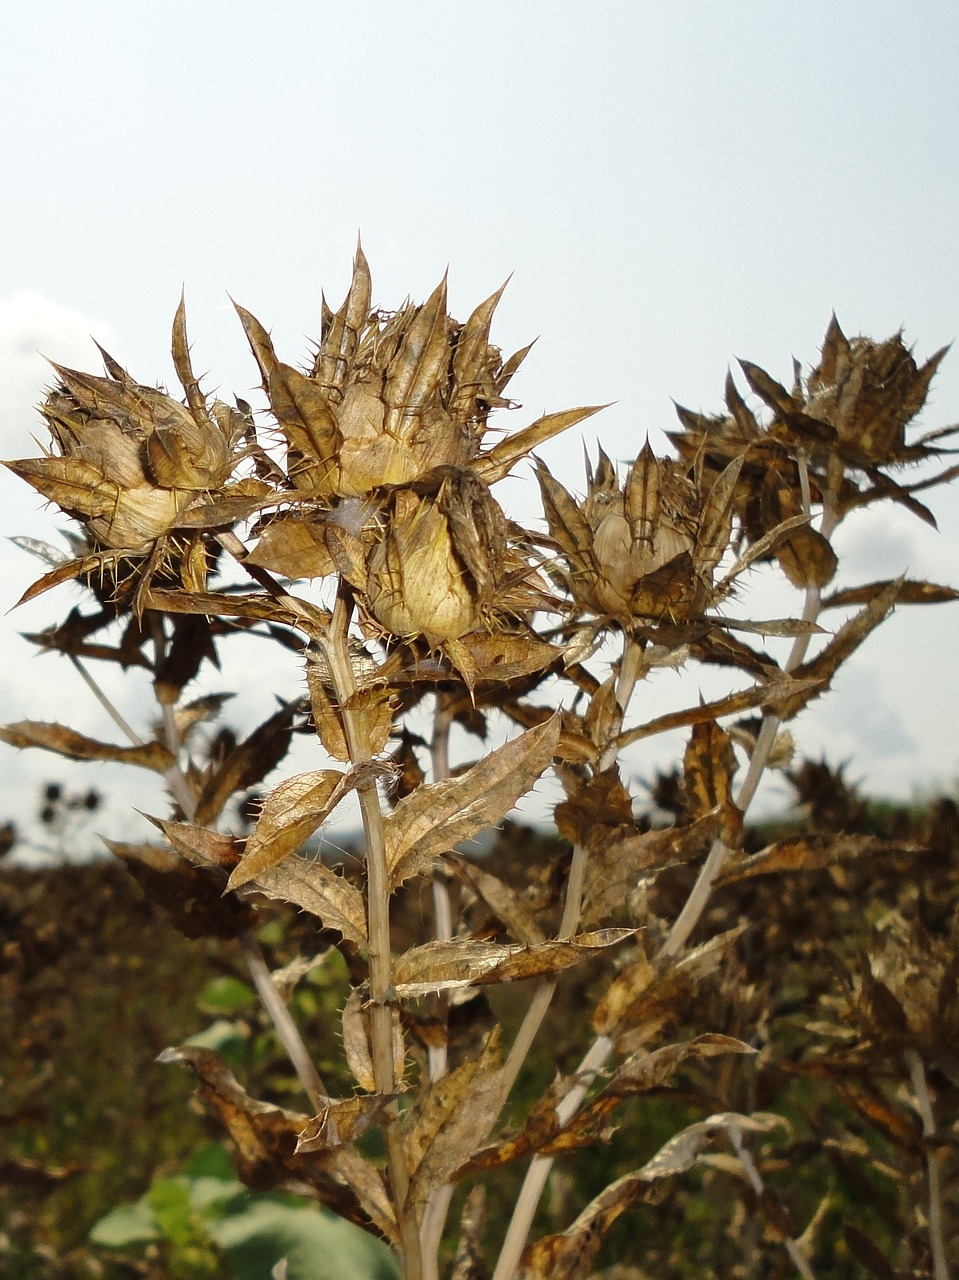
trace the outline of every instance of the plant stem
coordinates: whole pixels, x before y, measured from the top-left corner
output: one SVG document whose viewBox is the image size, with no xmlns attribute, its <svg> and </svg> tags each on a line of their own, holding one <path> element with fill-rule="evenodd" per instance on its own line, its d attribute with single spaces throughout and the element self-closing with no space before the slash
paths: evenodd
<svg viewBox="0 0 959 1280">
<path fill-rule="evenodd" d="M 537 1157 L 532 1160 L 518 1198 L 492 1280 L 510 1280 L 515 1275 L 552 1162 L 552 1157 Z M 679 954 L 701 917 L 729 851 L 723 841 L 715 841 L 688 898 L 672 927 L 657 957 L 661 961 Z M 584 1057 L 576 1073 L 578 1082 L 555 1108 L 561 1126 L 568 1122 L 582 1103 L 591 1084 L 612 1053 L 615 1044 L 608 1035 L 599 1035 Z M 737 802 L 744 815 L 752 801 L 765 768 L 780 725 L 779 716 L 766 713 Z M 828 540 L 838 523 L 839 517 L 835 501 L 843 474 L 842 463 L 831 458 L 828 494 L 824 495 L 820 533 Z M 787 675 L 804 661 L 811 636 L 807 634 L 795 637 L 784 668 Z M 806 591 L 802 620 L 816 622 L 820 611 L 822 594 L 818 586 L 810 585 Z M 800 479 L 807 516 L 809 512 L 810 493 L 805 458 L 799 458 Z M 625 655 L 620 678 L 626 669 Z"/>
<path fill-rule="evenodd" d="M 504 1101 L 514 1085 L 552 1001 L 557 987 L 555 980 L 545 980 L 538 986 L 511 1047 L 504 1069 Z M 619 713 L 598 764 L 598 773 L 611 768 L 617 759 L 616 741 L 637 683 L 643 671 L 643 647 L 626 634 L 615 690 Z M 561 940 L 573 937 L 579 926 L 588 853 L 584 844 L 578 842 L 573 848 L 562 916 L 557 936 Z"/>
<path fill-rule="evenodd" d="M 78 657 L 73 654 L 68 654 L 70 661 L 91 692 L 112 720 L 133 745 L 142 745 L 143 739 L 139 737 L 128 723 Z"/>
<path fill-rule="evenodd" d="M 939 1159 L 930 1142 L 936 1132 L 936 1126 L 932 1103 L 922 1059 L 915 1049 L 907 1049 L 905 1055 L 924 1135 L 927 1140 L 926 1149 L 927 1182 L 929 1203 L 928 1225 L 935 1280 L 950 1280 L 950 1272 L 947 1260 L 943 1222 L 942 1188 Z"/>
<path fill-rule="evenodd" d="M 253 983 L 285 1049 L 300 1081 L 307 1093 L 314 1111 L 319 1115 L 329 1101 L 329 1095 L 303 1042 L 287 1005 L 277 988 L 258 942 L 252 932 L 242 934 L 240 941 Z"/>
<path fill-rule="evenodd" d="M 747 1178 L 758 1199 L 763 1196 L 765 1188 L 760 1172 L 748 1148 L 744 1142 L 741 1129 L 734 1127 L 730 1130 L 731 1140 Z M 815 1280 L 815 1275 L 795 1239 L 787 1238 L 782 1243 L 801 1276 L 806 1280 Z"/>
<path fill-rule="evenodd" d="M 395 1092 L 397 1080 L 394 1052 L 394 1013 L 392 1001 L 392 962 L 389 908 L 390 889 L 386 855 L 384 818 L 376 782 L 371 780 L 357 787 L 367 854 L 367 924 L 369 948 L 371 1048 L 376 1091 L 388 1095 Z M 348 586 L 340 580 L 333 617 L 327 630 L 316 638 L 327 660 L 353 766 L 370 761 L 373 757 L 365 724 L 348 705 L 357 688 L 347 643 L 352 602 Z M 423 1266 L 419 1232 L 412 1208 L 408 1205 L 409 1177 L 395 1104 L 384 1116 L 384 1134 L 388 1171 L 400 1232 L 406 1280 L 422 1280 Z"/>
</svg>

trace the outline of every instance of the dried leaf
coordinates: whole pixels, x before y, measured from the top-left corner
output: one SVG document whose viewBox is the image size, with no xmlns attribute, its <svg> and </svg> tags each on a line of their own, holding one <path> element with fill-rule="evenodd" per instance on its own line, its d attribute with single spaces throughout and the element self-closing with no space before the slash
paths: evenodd
<svg viewBox="0 0 959 1280">
<path fill-rule="evenodd" d="M 266 798 L 255 827 L 248 839 L 244 856 L 231 875 L 228 888 L 235 889 L 266 872 L 297 850 L 320 827 L 343 797 L 357 784 L 355 771 L 347 774 L 331 770 L 315 770 L 296 775 L 281 782 Z"/>
<path fill-rule="evenodd" d="M 382 1175 L 349 1146 L 299 1153 L 296 1149 L 298 1137 L 309 1121 L 305 1116 L 250 1098 L 217 1054 L 209 1050 L 192 1046 L 165 1049 L 158 1057 L 160 1063 L 180 1063 L 190 1068 L 199 1079 L 201 1097 L 215 1112 L 233 1140 L 240 1177 L 253 1189 L 278 1189 L 301 1190 L 306 1183 L 323 1203 L 338 1215 L 380 1236 L 395 1247 L 399 1244 L 396 1223 Z"/>
<path fill-rule="evenodd" d="M 792 677 L 775 679 L 721 699 L 679 712 L 665 714 L 631 730 L 619 734 L 616 743 L 619 750 L 652 735 L 693 724 L 701 723 L 756 707 L 776 704 L 787 698 L 805 698 L 807 701 L 823 690 L 822 679 L 807 676 L 801 679 Z"/>
<path fill-rule="evenodd" d="M 946 586 L 919 580 L 899 579 L 895 604 L 921 604 L 950 602 L 959 599 L 959 590 Z M 866 604 L 894 584 L 892 580 L 881 580 L 868 584 L 835 592 L 823 599 L 821 608 L 835 608 Z"/>
<path fill-rule="evenodd" d="M 550 763 L 556 748 L 561 723 L 556 715 L 495 750 L 461 776 L 421 787 L 400 801 L 385 821 L 385 838 L 391 889 L 430 869 L 435 858 L 503 818 L 521 796 L 528 791 Z"/>
<path fill-rule="evenodd" d="M 367 944 L 365 906 L 361 892 L 343 876 L 317 860 L 309 861 L 295 855 L 259 874 L 250 887 L 270 898 L 298 905 L 318 918 L 325 928 L 337 932 L 363 949 Z"/>
<path fill-rule="evenodd" d="M 504 478 L 516 462 L 546 441 L 583 421 L 608 406 L 599 405 L 573 409 L 545 415 L 529 426 L 505 438 L 473 463 L 472 470 L 490 485 Z"/>
<path fill-rule="evenodd" d="M 167 838 L 174 849 L 194 865 L 230 871 L 239 862 L 245 842 L 237 837 L 214 831 L 192 824 L 160 819 L 145 815 Z"/>
<path fill-rule="evenodd" d="M 618 973 L 598 1002 L 593 1015 L 593 1028 L 600 1034 L 616 1036 L 622 1041 L 624 1033 L 632 1027 L 655 1022 L 672 1013 L 678 996 L 717 967 L 724 954 L 736 941 L 742 932 L 741 927 L 730 930 L 683 954 L 674 962 L 667 959 L 652 963 L 641 951 L 633 963 Z"/>
<path fill-rule="evenodd" d="M 775 712 L 784 720 L 792 718 L 808 703 L 827 689 L 840 666 L 863 642 L 867 637 L 887 616 L 894 606 L 901 581 L 897 579 L 876 596 L 857 614 L 844 624 L 818 655 L 796 668 L 792 675 L 798 680 L 814 680 L 818 685 L 805 691 L 796 692 L 773 704 Z"/>
<path fill-rule="evenodd" d="M 668 1045 L 648 1053 L 630 1056 L 616 1069 L 602 1092 L 617 1097 L 623 1097 L 661 1087 L 668 1081 L 683 1063 L 691 1059 L 712 1057 L 729 1053 L 744 1054 L 755 1054 L 757 1050 L 739 1039 L 715 1033 L 708 1033 L 680 1043 Z"/>
<path fill-rule="evenodd" d="M 925 851 L 924 845 L 885 840 L 877 836 L 827 833 L 791 837 L 768 846 L 756 854 L 728 865 L 717 880 L 717 884 L 729 884 L 762 875 L 817 871 L 836 864 L 864 857 L 873 858 L 886 854 L 919 855 Z"/>
<path fill-rule="evenodd" d="M 481 684 L 501 684 L 516 681 L 547 668 L 562 657 L 563 650 L 538 638 L 533 634 L 524 635 L 505 632 L 471 632 L 455 640 L 447 641 L 443 647 L 452 664 L 471 690 Z"/>
<path fill-rule="evenodd" d="M 707 721 L 694 726 L 684 757 L 684 778 L 687 807 L 693 820 L 702 817 L 719 806 L 724 806 L 731 802 L 733 776 L 738 766 L 730 737 L 715 721 Z"/>
<path fill-rule="evenodd" d="M 324 1151 L 356 1141 L 380 1121 L 386 1108 L 394 1100 L 392 1095 L 375 1094 L 366 1096 L 355 1096 L 348 1099 L 328 1099 L 327 1104 L 319 1114 L 310 1120 L 298 1136 L 295 1153 L 302 1154 L 317 1151 Z"/>
<path fill-rule="evenodd" d="M 328 576 L 335 572 L 334 563 L 326 544 L 324 524 L 307 516 L 290 516 L 272 521 L 262 531 L 257 544 L 244 563 L 256 565 L 287 579 L 310 579 Z"/>
<path fill-rule="evenodd" d="M 350 1069 L 358 1085 L 369 1093 L 375 1092 L 376 1087 L 370 1037 L 369 1018 L 360 989 L 353 989 L 343 1008 L 342 1019 L 344 1052 Z"/>
<path fill-rule="evenodd" d="M 450 1182 L 469 1159 L 474 1149 L 484 1141 L 496 1120 L 503 1102 L 503 1088 L 499 1028 L 495 1027 L 486 1038 L 480 1052 L 428 1087 L 404 1119 L 404 1144 L 410 1177 L 409 1197 L 415 1205 L 424 1205 L 436 1188 Z"/>
<path fill-rule="evenodd" d="M 267 594 L 251 593 L 241 595 L 212 592 L 196 592 L 174 591 L 151 588 L 145 593 L 144 604 L 146 608 L 165 613 L 201 614 L 212 617 L 238 617 L 253 620 L 267 620 L 291 627 L 302 627 L 305 614 Z M 329 621 L 329 615 L 324 616 L 316 610 L 315 625 L 320 627 Z"/>
<path fill-rule="evenodd" d="M 555 974 L 635 935 L 632 929 L 607 929 L 579 935 L 567 940 L 544 942 L 527 946 L 470 939 L 456 939 L 447 942 L 435 941 L 412 949 L 398 957 L 394 969 L 394 990 L 400 998 L 415 998 L 432 992 L 464 988 L 468 986 L 501 983 Z"/>
<path fill-rule="evenodd" d="M 455 854 L 447 853 L 444 857 L 444 863 L 452 867 L 457 878 L 474 890 L 517 941 L 523 944 L 538 943 L 544 941 L 544 935 L 536 919 L 534 910 L 527 906 L 514 889 L 483 868 Z"/>
<path fill-rule="evenodd" d="M 521 1280 L 576 1280 L 584 1274 L 615 1220 L 644 1198 L 651 1184 L 660 1179 L 674 1176 L 693 1167 L 706 1143 L 719 1134 L 733 1130 L 768 1132 L 779 1122 L 777 1117 L 748 1116 L 732 1113 L 720 1113 L 687 1127 L 673 1138 L 641 1169 L 612 1183 L 593 1200 L 565 1232 L 543 1237 L 524 1252 L 520 1274 Z"/>
<path fill-rule="evenodd" d="M 205 780 L 197 802 L 196 819 L 200 825 L 214 823 L 231 797 L 260 783 L 286 755 L 292 739 L 295 716 L 301 705 L 301 699 L 294 699 L 284 704 L 230 751 L 220 765 Z"/>
<path fill-rule="evenodd" d="M 0 740 L 18 748 L 38 747 L 74 760 L 119 762 L 138 766 L 163 774 L 177 763 L 171 752 L 157 740 L 129 746 L 116 746 L 87 737 L 59 724 L 25 721 L 0 726 Z"/>
</svg>

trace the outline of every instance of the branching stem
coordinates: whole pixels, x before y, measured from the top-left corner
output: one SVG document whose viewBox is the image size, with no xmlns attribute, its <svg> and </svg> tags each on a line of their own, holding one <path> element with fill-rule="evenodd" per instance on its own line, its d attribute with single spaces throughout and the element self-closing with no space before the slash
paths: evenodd
<svg viewBox="0 0 959 1280">
<path fill-rule="evenodd" d="M 943 1216 L 942 1182 L 939 1157 L 933 1148 L 930 1141 L 936 1133 L 936 1124 L 923 1062 L 919 1054 L 913 1049 L 909 1049 L 904 1053 L 922 1125 L 923 1135 L 927 1140 L 926 1153 L 927 1187 L 929 1204 L 928 1225 L 935 1280 L 951 1280 L 946 1251 Z"/>
<path fill-rule="evenodd" d="M 369 949 L 371 1043 L 374 1080 L 378 1093 L 394 1094 L 397 1083 L 393 1030 L 392 977 L 393 973 L 389 910 L 390 889 L 386 854 L 384 817 L 375 780 L 357 787 L 367 854 L 367 925 Z M 341 580 L 330 626 L 316 638 L 326 657 L 353 766 L 372 760 L 373 755 L 365 723 L 348 705 L 357 689 L 348 644 L 352 597 L 346 584 Z M 395 1106 L 385 1115 L 384 1132 L 388 1171 L 399 1225 L 406 1280 L 422 1280 L 423 1264 L 419 1231 L 412 1208 L 408 1203 L 409 1177 Z"/>
</svg>

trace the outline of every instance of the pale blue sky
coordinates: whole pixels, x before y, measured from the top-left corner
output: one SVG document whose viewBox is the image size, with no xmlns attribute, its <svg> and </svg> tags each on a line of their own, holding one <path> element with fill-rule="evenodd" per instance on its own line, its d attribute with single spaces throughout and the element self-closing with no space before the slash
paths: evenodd
<svg viewBox="0 0 959 1280">
<path fill-rule="evenodd" d="M 616 400 L 585 432 L 623 460 L 672 423 L 671 397 L 697 408 L 718 409 L 727 363 L 742 354 L 788 380 L 792 355 L 812 361 L 833 308 L 846 330 L 884 337 L 902 325 L 923 356 L 959 331 L 957 18 L 954 4 L 746 2 L 596 3 L 329 3 L 169 2 L 158 6 L 40 1 L 5 14 L 0 103 L 6 125 L 0 144 L 0 454 L 24 456 L 44 375 L 34 350 L 94 369 L 93 332 L 143 381 L 169 380 L 169 324 L 183 284 L 196 363 L 224 393 L 246 394 L 256 377 L 226 291 L 256 313 L 295 363 L 318 328 L 320 289 L 337 302 L 347 283 L 356 233 L 361 230 L 381 305 L 424 297 L 449 264 L 452 310 L 462 316 L 512 272 L 493 337 L 506 349 L 540 338 L 512 391 L 524 402 L 517 426 L 543 409 Z M 799 726 L 802 746 L 856 759 L 854 771 L 878 790 L 952 781 L 959 773 L 955 663 L 959 610 L 899 612 L 858 657 L 858 672 Z M 959 499 L 934 496 L 941 536 L 898 514 L 849 530 L 850 580 L 903 569 L 959 585 Z M 66 595 L 3 621 L 2 718 L 68 716 L 91 732 L 109 733 L 84 689 L 65 691 L 51 658 L 29 661 L 15 631 L 49 622 Z M 0 532 L 50 536 L 57 523 L 16 481 L 4 480 Z M 928 424 L 959 419 L 959 352 L 936 380 Z M 56 761 L 4 754 L 10 782 L 22 788 L 57 772 Z M 0 590 L 12 603 L 35 567 L 11 548 L 0 562 Z M 550 446 L 549 461 L 571 486 L 581 479 L 580 438 Z M 678 694 L 663 678 L 662 699 Z"/>
</svg>

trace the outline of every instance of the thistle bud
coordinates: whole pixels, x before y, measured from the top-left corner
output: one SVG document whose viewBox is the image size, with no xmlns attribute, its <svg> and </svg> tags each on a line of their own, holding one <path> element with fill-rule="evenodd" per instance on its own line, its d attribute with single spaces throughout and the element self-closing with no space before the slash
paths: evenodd
<svg viewBox="0 0 959 1280">
<path fill-rule="evenodd" d="M 433 498 L 421 498 L 406 489 L 397 494 L 396 509 L 382 540 L 374 547 L 367 562 L 366 594 L 371 613 L 387 631 L 402 638 L 423 634 L 432 645 L 458 638 L 470 631 L 477 622 L 478 606 L 462 564 L 455 551 L 449 522 Z"/>
</svg>

